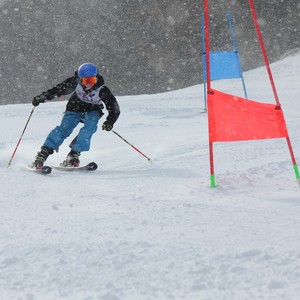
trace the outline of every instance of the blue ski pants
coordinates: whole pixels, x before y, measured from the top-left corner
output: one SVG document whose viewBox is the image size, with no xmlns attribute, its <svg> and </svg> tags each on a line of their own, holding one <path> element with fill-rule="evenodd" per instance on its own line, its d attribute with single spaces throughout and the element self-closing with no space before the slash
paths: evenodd
<svg viewBox="0 0 300 300">
<path fill-rule="evenodd" d="M 70 112 L 66 111 L 62 119 L 61 124 L 53 129 L 49 134 L 46 139 L 43 145 L 44 146 L 54 149 L 56 151 L 58 151 L 59 147 L 67 137 L 69 137 L 77 125 L 81 122 L 83 123 L 83 127 L 79 131 L 78 135 L 73 141 L 70 146 L 72 150 L 77 152 L 88 151 L 90 148 L 90 142 L 93 134 L 96 132 L 98 123 L 101 116 L 97 111 L 92 111 L 83 113 L 77 112 Z"/>
</svg>

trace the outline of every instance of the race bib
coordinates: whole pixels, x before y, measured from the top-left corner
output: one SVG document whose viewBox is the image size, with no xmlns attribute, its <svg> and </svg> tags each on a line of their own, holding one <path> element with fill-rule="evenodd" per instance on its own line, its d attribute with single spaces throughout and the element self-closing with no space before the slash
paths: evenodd
<svg viewBox="0 0 300 300">
<path fill-rule="evenodd" d="M 100 87 L 95 90 L 90 91 L 92 92 L 84 91 L 84 90 L 82 86 L 78 83 L 75 91 L 79 99 L 85 102 L 93 104 L 100 105 L 102 102 L 100 97 L 99 94 L 101 87 Z"/>
</svg>

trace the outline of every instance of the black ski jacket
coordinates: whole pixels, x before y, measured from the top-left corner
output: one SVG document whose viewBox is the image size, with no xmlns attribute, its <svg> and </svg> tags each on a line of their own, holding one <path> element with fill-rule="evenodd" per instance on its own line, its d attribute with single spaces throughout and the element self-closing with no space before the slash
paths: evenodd
<svg viewBox="0 0 300 300">
<path fill-rule="evenodd" d="M 101 117 L 103 114 L 102 108 L 104 108 L 102 104 L 99 105 L 85 102 L 79 99 L 75 92 L 78 82 L 80 85 L 80 80 L 76 71 L 74 75 L 56 86 L 42 93 L 48 100 L 52 100 L 53 98 L 62 96 L 63 95 L 67 95 L 72 93 L 66 107 L 66 111 L 81 112 L 98 111 Z M 108 115 L 106 119 L 109 124 L 112 125 L 116 122 L 120 114 L 120 109 L 118 103 L 116 99 L 109 89 L 109 88 L 104 85 L 104 80 L 102 76 L 98 74 L 97 77 L 97 83 L 89 90 L 84 90 L 88 93 L 92 92 L 100 87 L 102 87 L 99 92 L 99 96 L 104 104 L 108 112 Z"/>
</svg>

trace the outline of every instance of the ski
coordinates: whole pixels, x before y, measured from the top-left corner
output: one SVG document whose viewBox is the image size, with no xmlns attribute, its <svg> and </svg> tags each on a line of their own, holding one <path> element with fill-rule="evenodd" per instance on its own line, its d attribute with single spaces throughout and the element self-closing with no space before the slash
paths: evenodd
<svg viewBox="0 0 300 300">
<path fill-rule="evenodd" d="M 51 168 L 55 170 L 61 171 L 76 172 L 86 172 L 95 171 L 98 167 L 98 165 L 94 162 L 92 162 L 84 166 L 74 167 L 66 166 L 68 167 L 60 166 L 52 166 Z"/>
<path fill-rule="evenodd" d="M 47 175 L 51 173 L 52 172 L 52 168 L 49 166 L 44 166 L 41 168 L 33 168 L 30 166 L 29 166 L 25 169 L 27 169 L 34 172 Z"/>
</svg>

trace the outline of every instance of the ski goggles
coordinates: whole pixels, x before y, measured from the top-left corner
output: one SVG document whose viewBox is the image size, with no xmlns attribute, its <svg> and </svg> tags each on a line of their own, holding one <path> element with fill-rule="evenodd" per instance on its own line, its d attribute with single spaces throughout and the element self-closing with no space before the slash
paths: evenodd
<svg viewBox="0 0 300 300">
<path fill-rule="evenodd" d="M 82 85 L 86 86 L 86 85 L 90 84 L 88 85 L 92 85 L 96 84 L 97 80 L 97 77 L 95 76 L 91 76 L 93 77 L 84 77 L 80 78 Z"/>
</svg>

